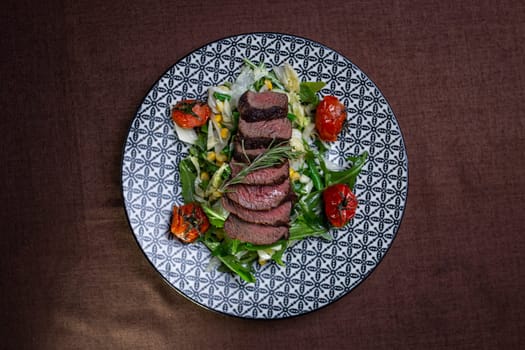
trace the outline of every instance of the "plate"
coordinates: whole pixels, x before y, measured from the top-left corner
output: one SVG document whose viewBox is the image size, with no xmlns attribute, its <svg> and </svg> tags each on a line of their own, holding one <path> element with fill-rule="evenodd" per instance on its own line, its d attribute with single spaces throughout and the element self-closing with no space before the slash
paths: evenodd
<svg viewBox="0 0 525 350">
<path fill-rule="evenodd" d="M 182 58 L 165 72 L 152 87 L 140 105 L 134 117 L 125 142 L 122 165 L 122 187 L 125 209 L 133 235 L 148 260 L 170 286 L 195 303 L 214 311 L 243 318 L 264 319 L 286 318 L 311 312 L 332 303 L 348 293 L 365 280 L 383 258 L 391 245 L 401 222 L 407 197 L 408 181 L 408 164 L 402 134 L 395 116 L 386 99 L 374 83 L 352 62 L 334 50 L 314 41 L 297 36 L 275 33 L 252 33 L 228 37 L 208 44 Z M 313 81 L 320 80 L 328 83 L 320 94 L 337 96 L 348 108 L 348 118 L 345 128 L 329 151 L 330 160 L 344 166 L 346 157 L 368 151 L 369 157 L 355 185 L 355 192 L 359 199 L 359 206 L 352 222 L 345 228 L 332 231 L 334 239 L 329 241 L 313 238 L 298 242 L 287 250 L 283 257 L 284 267 L 271 263 L 256 268 L 256 284 L 243 283 L 238 277 L 208 268 L 210 253 L 202 243 L 187 245 L 169 237 L 169 226 L 173 204 L 183 204 L 179 182 L 178 163 L 187 155 L 188 147 L 177 139 L 169 112 L 170 106 L 184 98 L 206 98 L 208 88 L 228 80 L 233 82 L 243 64 L 243 57 L 272 66 L 288 62 L 297 70 L 301 80 Z"/>
</svg>

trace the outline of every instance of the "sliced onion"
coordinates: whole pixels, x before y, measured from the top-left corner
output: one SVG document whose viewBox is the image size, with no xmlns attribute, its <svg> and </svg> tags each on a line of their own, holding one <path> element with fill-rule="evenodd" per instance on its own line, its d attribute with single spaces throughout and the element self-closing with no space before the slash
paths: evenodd
<svg viewBox="0 0 525 350">
<path fill-rule="evenodd" d="M 183 128 L 179 126 L 174 122 L 176 132 L 179 139 L 180 140 L 188 144 L 195 144 L 198 139 L 197 134 L 193 128 Z"/>
</svg>

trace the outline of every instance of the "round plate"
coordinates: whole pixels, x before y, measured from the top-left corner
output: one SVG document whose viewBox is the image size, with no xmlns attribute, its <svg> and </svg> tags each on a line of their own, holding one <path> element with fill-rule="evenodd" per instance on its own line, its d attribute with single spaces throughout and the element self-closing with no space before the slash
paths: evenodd
<svg viewBox="0 0 525 350">
<path fill-rule="evenodd" d="M 329 304 L 345 295 L 362 282 L 374 269 L 385 255 L 395 236 L 401 222 L 406 202 L 408 185 L 408 165 L 402 134 L 397 121 L 385 98 L 373 82 L 351 61 L 335 51 L 314 41 L 299 37 L 275 33 L 254 33 L 229 37 L 207 44 L 181 59 L 159 78 L 145 97 L 133 120 L 125 143 L 122 166 L 122 187 L 126 213 L 135 238 L 148 260 L 168 283 L 184 296 L 206 308 L 226 314 L 245 318 L 268 319 L 284 318 L 311 312 Z M 210 253 L 202 243 L 184 244 L 175 239 L 170 239 L 169 226 L 173 206 L 183 204 L 177 164 L 187 155 L 188 147 L 177 139 L 169 112 L 170 106 L 184 98 L 206 99 L 208 87 L 227 81 L 233 81 L 239 73 L 244 57 L 273 66 L 288 62 L 297 70 L 301 80 L 327 82 L 320 94 L 337 96 L 348 108 L 348 120 L 337 142 L 333 143 L 329 153 L 331 161 L 344 165 L 346 157 L 368 151 L 369 157 L 356 183 L 355 192 L 359 199 L 359 206 L 355 217 L 346 228 L 332 231 L 334 239 L 329 241 L 313 238 L 300 241 L 286 251 L 283 257 L 286 266 L 282 267 L 273 263 L 256 267 L 256 283 L 247 284 L 235 276 L 208 268 Z"/>
</svg>

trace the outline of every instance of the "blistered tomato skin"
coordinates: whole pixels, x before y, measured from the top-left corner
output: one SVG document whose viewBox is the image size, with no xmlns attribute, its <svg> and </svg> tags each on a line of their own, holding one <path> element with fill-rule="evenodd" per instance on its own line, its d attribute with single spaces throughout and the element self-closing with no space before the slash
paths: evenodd
<svg viewBox="0 0 525 350">
<path fill-rule="evenodd" d="M 181 206 L 174 206 L 170 231 L 174 235 L 183 242 L 188 243 L 194 242 L 200 235 L 205 233 L 209 228 L 210 224 L 208 219 L 202 208 L 198 204 L 192 203 Z"/>
<path fill-rule="evenodd" d="M 315 123 L 319 136 L 324 141 L 336 141 L 338 135 L 341 131 L 346 118 L 346 110 L 344 105 L 334 96 L 325 96 L 316 108 Z"/>
<path fill-rule="evenodd" d="M 175 123 L 182 128 L 190 128 L 199 127 L 205 124 L 209 118 L 212 113 L 210 107 L 206 103 L 194 100 L 182 100 L 175 105 L 172 110 L 172 118 Z"/>
<path fill-rule="evenodd" d="M 326 188 L 323 192 L 323 198 L 325 213 L 330 224 L 334 227 L 342 227 L 348 223 L 355 215 L 356 209 L 358 204 L 358 200 L 347 184 L 336 184 Z"/>
</svg>

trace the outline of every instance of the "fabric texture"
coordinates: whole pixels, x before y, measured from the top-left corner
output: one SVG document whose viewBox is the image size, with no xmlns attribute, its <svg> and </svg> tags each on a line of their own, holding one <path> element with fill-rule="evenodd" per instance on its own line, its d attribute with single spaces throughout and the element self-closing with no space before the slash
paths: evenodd
<svg viewBox="0 0 525 350">
<path fill-rule="evenodd" d="M 1 94 L 3 143 L 0 147 L 0 179 L 2 186 L 0 288 L 1 329 L 4 348 L 64 349 L 146 349 L 151 348 L 202 349 L 256 348 L 465 349 L 523 348 L 525 321 L 524 234 L 525 170 L 525 6 L 524 2 L 454 1 L 399 2 L 383 1 L 291 1 L 281 4 L 264 0 L 254 3 L 232 0 L 222 2 L 102 1 L 50 2 L 7 1 L 0 4 Z M 376 83 L 392 107 L 403 132 L 409 160 L 408 201 L 402 225 L 387 256 L 366 281 L 348 295 L 323 309 L 296 318 L 274 321 L 252 321 L 220 315 L 198 307 L 168 286 L 142 255 L 128 226 L 121 195 L 120 172 L 123 143 L 136 109 L 148 89 L 170 65 L 193 50 L 209 42 L 229 35 L 267 31 L 303 36 L 329 46 L 349 58 Z"/>
</svg>

